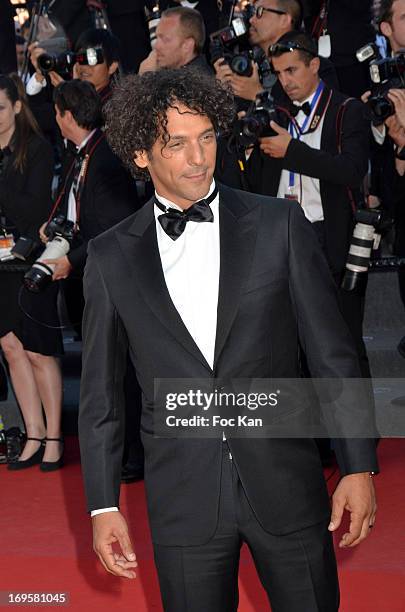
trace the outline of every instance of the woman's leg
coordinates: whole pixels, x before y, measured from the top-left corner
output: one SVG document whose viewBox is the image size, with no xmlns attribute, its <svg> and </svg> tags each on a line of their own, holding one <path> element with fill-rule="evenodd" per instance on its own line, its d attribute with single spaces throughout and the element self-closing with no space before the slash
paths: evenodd
<svg viewBox="0 0 405 612">
<path fill-rule="evenodd" d="M 31 363 L 20 341 L 13 332 L 10 332 L 0 339 L 0 343 L 6 359 L 9 365 L 11 379 L 16 397 L 21 410 L 25 425 L 27 437 L 43 438 L 46 432 L 43 417 L 42 404 Z M 38 450 L 40 443 L 32 440 L 28 440 L 19 460 L 26 460 Z"/>
<path fill-rule="evenodd" d="M 57 358 L 36 353 L 29 351 L 25 351 L 31 363 L 40 398 L 41 398 L 46 417 L 46 434 L 47 438 L 61 438 L 61 433 L 62 390 L 62 378 L 60 365 Z M 62 444 L 54 441 L 47 442 L 43 460 L 53 462 L 58 460 L 62 452 Z"/>
</svg>

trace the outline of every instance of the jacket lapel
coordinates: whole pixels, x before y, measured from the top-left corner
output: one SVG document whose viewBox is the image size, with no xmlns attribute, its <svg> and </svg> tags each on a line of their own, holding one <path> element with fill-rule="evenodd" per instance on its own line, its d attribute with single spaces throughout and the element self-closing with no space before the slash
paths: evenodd
<svg viewBox="0 0 405 612">
<path fill-rule="evenodd" d="M 237 191 L 219 185 L 220 201 L 219 209 L 220 221 L 220 272 L 214 369 L 230 331 L 238 309 L 240 295 L 252 263 L 257 230 L 256 215 L 256 208 L 247 208 Z M 184 324 L 170 297 L 164 277 L 157 242 L 156 228 L 153 211 L 153 201 L 151 200 L 136 214 L 133 224 L 127 232 L 117 233 L 126 260 L 138 283 L 141 294 L 155 315 L 183 347 L 196 358 L 212 373 L 212 370 Z"/>
<path fill-rule="evenodd" d="M 153 202 L 151 199 L 136 215 L 133 223 L 127 233 L 116 233 L 130 269 L 137 279 L 139 289 L 145 301 L 158 319 L 187 351 L 201 362 L 207 369 L 212 370 L 184 324 L 170 297 L 164 277 L 157 241 L 156 228 L 153 210 Z"/>
<path fill-rule="evenodd" d="M 242 289 L 245 283 L 253 261 L 253 251 L 256 239 L 257 229 L 257 214 L 256 207 L 250 209 L 245 205 L 238 192 L 220 185 L 220 269 L 219 292 L 217 316 L 217 328 L 215 350 L 214 371 L 237 313 Z"/>
</svg>

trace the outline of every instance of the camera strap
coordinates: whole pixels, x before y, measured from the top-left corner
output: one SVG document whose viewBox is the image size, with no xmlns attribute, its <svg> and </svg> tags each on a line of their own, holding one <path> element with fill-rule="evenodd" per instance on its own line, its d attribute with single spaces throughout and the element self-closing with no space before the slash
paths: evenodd
<svg viewBox="0 0 405 612">
<path fill-rule="evenodd" d="M 289 130 L 291 137 L 300 140 L 302 136 L 312 133 L 317 129 L 325 114 L 330 102 L 332 94 L 332 91 L 328 89 L 323 81 L 320 82 L 310 105 L 309 113 L 301 127 L 293 116 L 290 119 Z M 294 190 L 295 180 L 295 173 L 291 171 L 289 173 L 289 191 L 288 195 L 295 198 Z M 310 121 L 310 127 L 306 129 L 309 123 Z"/>
<path fill-rule="evenodd" d="M 343 122 L 344 115 L 347 107 L 348 103 L 356 99 L 351 97 L 343 101 L 338 110 L 336 121 L 337 147 L 339 155 L 342 153 Z M 357 207 L 353 193 L 349 186 L 347 187 L 347 191 L 353 213 L 356 213 Z"/>
<path fill-rule="evenodd" d="M 89 163 L 91 158 L 100 142 L 105 138 L 105 134 L 98 129 L 91 140 L 86 145 L 82 159 L 75 189 L 76 211 L 75 233 L 79 228 L 81 198 L 85 184 Z M 68 171 L 62 188 L 58 196 L 48 219 L 48 224 L 54 216 L 66 192 L 67 186 L 73 173 L 77 167 L 78 158 L 76 156 L 71 165 Z M 94 136 L 98 136 L 98 138 L 94 141 Z"/>
<path fill-rule="evenodd" d="M 327 24 L 329 8 L 329 0 L 323 0 L 319 13 L 313 25 L 311 33 L 311 37 L 318 41 L 321 35 L 327 31 Z"/>
</svg>

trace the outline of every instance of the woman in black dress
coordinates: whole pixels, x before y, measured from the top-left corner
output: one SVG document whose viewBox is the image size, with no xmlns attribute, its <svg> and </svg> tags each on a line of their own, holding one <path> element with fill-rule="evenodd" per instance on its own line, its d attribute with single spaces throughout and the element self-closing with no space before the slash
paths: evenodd
<svg viewBox="0 0 405 612">
<path fill-rule="evenodd" d="M 43 292 L 36 294 L 21 288 L 25 268 L 15 260 L 6 264 L 2 263 L 0 273 L 0 344 L 9 366 L 12 383 L 24 420 L 28 440 L 18 462 L 9 465 L 9 469 L 20 469 L 41 463 L 42 471 L 54 470 L 61 466 L 62 445 L 60 428 L 62 399 L 62 382 L 60 366 L 57 356 L 64 352 L 60 330 L 52 328 L 58 326 L 57 300 L 57 286 L 54 282 Z M 8 234 L 13 234 L 15 240 L 22 236 L 38 240 L 38 229 L 49 216 L 51 207 L 51 185 L 53 173 L 53 156 L 51 147 L 41 136 L 37 125 L 27 105 L 24 91 L 17 77 L 0 76 L 0 203 L 1 225 Z M 46 417 L 46 423 L 43 417 L 43 409 Z"/>
</svg>

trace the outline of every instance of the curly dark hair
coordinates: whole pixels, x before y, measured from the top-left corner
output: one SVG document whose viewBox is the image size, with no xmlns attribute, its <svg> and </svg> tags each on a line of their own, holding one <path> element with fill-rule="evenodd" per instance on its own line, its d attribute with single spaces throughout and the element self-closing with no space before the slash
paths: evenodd
<svg viewBox="0 0 405 612">
<path fill-rule="evenodd" d="M 148 171 L 136 166 L 134 162 L 135 151 L 144 151 L 149 153 L 158 138 L 162 138 L 164 149 L 170 138 L 167 129 L 167 109 L 175 108 L 180 104 L 185 106 L 191 111 L 201 115 L 206 115 L 211 121 L 216 132 L 221 133 L 228 130 L 235 116 L 234 98 L 230 90 L 222 86 L 214 77 L 188 67 L 177 69 L 165 69 L 140 75 L 128 75 L 114 89 L 112 97 L 105 106 L 106 130 L 107 139 L 112 149 L 134 176 L 140 178 L 149 178 Z"/>
</svg>

